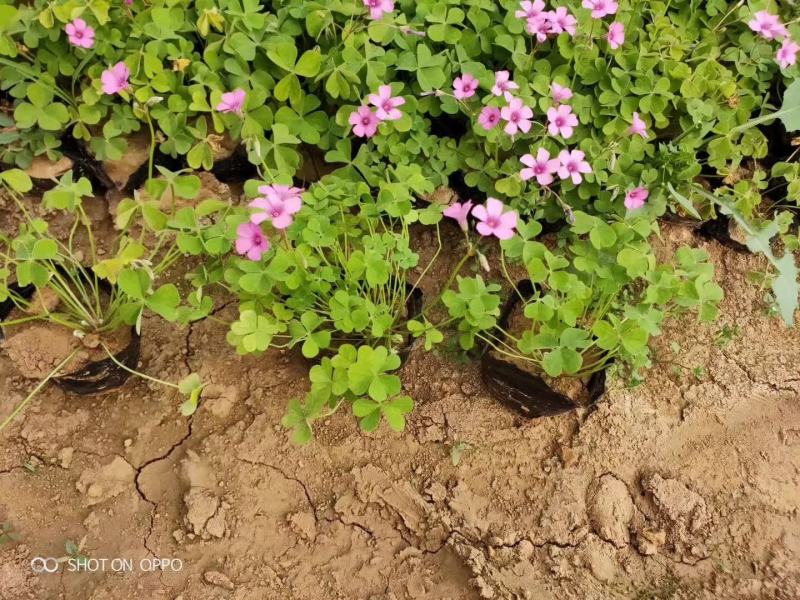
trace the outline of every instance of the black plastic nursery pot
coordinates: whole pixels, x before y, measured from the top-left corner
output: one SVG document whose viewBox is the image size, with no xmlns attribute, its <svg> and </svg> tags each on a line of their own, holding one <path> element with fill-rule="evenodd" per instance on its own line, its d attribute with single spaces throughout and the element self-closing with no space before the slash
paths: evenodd
<svg viewBox="0 0 800 600">
<path fill-rule="evenodd" d="M 724 215 L 720 215 L 716 218 L 706 222 L 696 231 L 701 237 L 714 240 L 724 246 L 737 252 L 748 253 L 750 252 L 747 245 L 736 240 L 731 235 L 731 229 L 733 222 L 730 217 Z"/>
<path fill-rule="evenodd" d="M 589 400 L 588 405 L 580 405 L 565 395 L 555 390 L 541 377 L 524 370 L 509 362 L 492 355 L 489 347 L 485 345 L 481 357 L 481 376 L 490 393 L 500 402 L 526 418 L 535 418 L 551 416 L 564 413 L 581 407 L 585 408 L 594 404 L 605 391 L 606 370 L 593 373 L 586 384 Z M 510 317 L 520 301 L 520 296 L 512 289 L 501 313 L 499 323 L 503 330 L 507 328 Z M 527 298 L 533 295 L 534 287 L 530 280 L 523 280 L 516 286 L 520 293 Z"/>
<path fill-rule="evenodd" d="M 53 378 L 54 383 L 67 392 L 79 395 L 91 395 L 111 390 L 122 386 L 132 374 L 117 364 L 110 358 L 106 358 L 88 364 L 77 371 Z M 133 369 L 137 367 L 140 354 L 140 335 L 131 327 L 131 339 L 125 347 L 114 355 L 115 360 L 129 369 Z M 15 307 L 13 300 L 9 298 L 0 304 L 0 343 L 5 338 L 2 324 Z M 35 289 L 33 285 L 22 287 L 11 283 L 8 288 L 22 298 L 29 299 L 33 296 Z"/>
</svg>

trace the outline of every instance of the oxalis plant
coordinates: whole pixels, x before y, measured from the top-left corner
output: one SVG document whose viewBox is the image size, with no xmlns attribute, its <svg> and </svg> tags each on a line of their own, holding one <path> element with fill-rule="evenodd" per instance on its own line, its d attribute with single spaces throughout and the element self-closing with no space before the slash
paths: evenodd
<svg viewBox="0 0 800 600">
<path fill-rule="evenodd" d="M 14 111 L 2 114 L 2 160 L 26 167 L 35 156 L 59 157 L 62 137 L 71 136 L 99 159 L 121 158 L 131 132 L 147 131 L 163 153 L 185 157 L 192 168 L 210 168 L 221 136 L 243 141 L 254 164 L 266 163 L 281 178 L 292 179 L 302 162 L 301 143 L 316 146 L 334 160 L 352 164 L 369 184 L 376 157 L 397 165 L 419 163 L 427 179 L 438 184 L 458 170 L 469 184 L 525 213 L 541 210 L 541 220 L 558 221 L 565 206 L 595 214 L 624 214 L 626 193 L 638 187 L 648 188 L 648 211 L 686 210 L 665 188 L 671 182 L 682 196 L 693 200 L 688 188 L 695 177 L 727 176 L 747 160 L 765 158 L 770 146 L 760 127 L 774 120 L 783 90 L 797 79 L 800 30 L 793 2 L 768 0 L 670 1 L 599 0 L 465 1 L 447 6 L 431 1 L 356 0 L 351 3 L 220 1 L 87 2 L 79 0 L 34 0 L 27 4 L 0 3 L 0 80 Z M 535 159 L 548 165 L 542 177 L 522 174 Z M 354 136 L 367 144 L 349 144 Z"/>
<path fill-rule="evenodd" d="M 161 211 L 164 199 L 158 196 L 125 200 L 119 204 L 116 223 L 120 230 L 110 253 L 101 258 L 90 219 L 83 204 L 94 200 L 91 183 L 84 177 L 77 178 L 68 170 L 42 198 L 44 209 L 65 214 L 70 225 L 67 239 L 63 240 L 51 233 L 46 221 L 31 214 L 20 196 L 32 189 L 31 180 L 23 171 L 13 169 L 0 173 L 5 192 L 14 202 L 23 218 L 17 235 L 0 235 L 0 301 L 11 301 L 20 316 L 2 322 L 6 334 L 28 323 L 43 321 L 62 325 L 83 341 L 91 337 L 119 367 L 141 377 L 176 389 L 187 398 L 180 408 L 184 414 L 191 414 L 197 405 L 203 382 L 193 373 L 177 384 L 161 380 L 129 368 L 118 361 L 105 343 L 105 335 L 123 327 L 133 327 L 139 335 L 144 314 L 150 312 L 172 322 L 186 323 L 205 317 L 211 309 L 211 300 L 199 289 L 183 299 L 174 283 L 157 284 L 158 278 L 182 256 L 196 252 L 204 246 L 214 248 L 214 226 L 210 216 L 227 210 L 227 205 L 213 199 L 193 206 Z M 151 190 L 171 191 L 174 200 L 181 193 L 191 198 L 200 190 L 198 177 L 166 173 L 172 177 L 149 184 Z M 81 345 L 50 373 L 1 425 L 0 430 L 13 419 L 50 378 L 69 372 L 69 364 Z M 227 242 L 218 234 L 223 245 L 219 251 L 228 251 Z M 49 296 L 56 300 L 52 302 L 43 299 Z"/>
<path fill-rule="evenodd" d="M 402 430 L 413 401 L 401 393 L 400 379 L 395 373 L 401 363 L 400 354 L 409 341 L 408 322 L 419 303 L 420 294 L 409 281 L 408 272 L 418 265 L 419 257 L 410 247 L 410 226 L 419 222 L 431 224 L 441 220 L 441 208 L 435 205 L 422 209 L 411 208 L 410 191 L 415 185 L 419 193 L 432 191 L 429 183 L 400 171 L 386 173 L 386 185 L 396 192 L 374 196 L 368 184 L 330 174 L 306 190 L 288 185 L 247 182 L 244 191 L 252 197 L 247 214 L 231 214 L 226 220 L 236 253 L 194 270 L 196 285 L 218 284 L 239 297 L 239 317 L 230 326 L 228 341 L 242 354 L 297 347 L 305 357 L 317 363 L 309 369 L 312 387 L 304 402 L 290 402 L 284 424 L 295 429 L 294 439 L 302 443 L 311 438 L 310 422 L 349 404 L 364 430 L 376 429 L 382 415 L 393 429 Z M 403 193 L 408 198 L 404 203 L 396 201 Z"/>
<path fill-rule="evenodd" d="M 573 213 L 571 226 L 544 242 L 539 238 L 543 227 L 536 221 L 522 222 L 498 200 L 490 197 L 484 205 L 472 206 L 471 202 L 453 204 L 444 214 L 456 220 L 465 233 L 465 258 L 458 263 L 440 298 L 448 314 L 437 322 L 427 317 L 408 326 L 416 336 L 424 333 L 427 349 L 444 340 L 447 329 L 456 329 L 460 346 L 463 350 L 489 349 L 508 359 L 527 364 L 531 371 L 553 377 L 567 376 L 584 377 L 615 363 L 636 380 L 642 368 L 650 366 L 648 341 L 659 333 L 663 321 L 690 310 L 697 310 L 699 321 L 713 321 L 717 315 L 717 305 L 724 293 L 713 280 L 714 270 L 705 251 L 688 247 L 679 248 L 669 264 L 658 264 L 648 240 L 659 231 L 656 224 L 644 216 L 633 213 L 626 219 L 609 223 L 579 210 Z M 481 275 L 466 277 L 457 274 L 471 256 L 486 270 L 500 274 L 515 295 L 526 325 L 518 330 L 505 330 L 499 320 L 501 309 L 500 284 L 485 282 Z M 491 268 L 485 259 L 487 239 L 500 238 L 499 265 Z M 518 265 L 524 266 L 533 291 L 521 291 L 508 270 Z M 477 218 L 476 234 L 470 232 L 467 215 Z"/>
</svg>

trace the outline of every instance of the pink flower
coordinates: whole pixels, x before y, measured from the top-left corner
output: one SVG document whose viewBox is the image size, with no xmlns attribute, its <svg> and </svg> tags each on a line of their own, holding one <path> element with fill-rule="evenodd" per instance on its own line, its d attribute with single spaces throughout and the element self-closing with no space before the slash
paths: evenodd
<svg viewBox="0 0 800 600">
<path fill-rule="evenodd" d="M 766 11 L 761 11 L 754 14 L 754 17 L 748 24 L 751 29 L 765 39 L 770 40 L 788 36 L 788 32 L 786 28 L 782 23 L 779 17 L 771 14 Z"/>
<path fill-rule="evenodd" d="M 70 44 L 77 47 L 85 48 L 89 48 L 93 47 L 95 40 L 95 32 L 93 28 L 89 26 L 83 19 L 77 18 L 65 26 L 65 32 L 67 33 Z"/>
<path fill-rule="evenodd" d="M 503 107 L 500 112 L 503 120 L 507 121 L 504 131 L 508 134 L 513 136 L 519 131 L 526 133 L 530 130 L 533 113 L 532 109 L 524 105 L 522 100 L 518 98 L 512 98 L 507 106 Z"/>
<path fill-rule="evenodd" d="M 306 189 L 297 187 L 278 184 L 269 184 L 267 185 L 258 186 L 258 192 L 264 196 L 270 197 L 274 197 L 282 201 L 285 201 L 291 198 L 299 199 L 302 203 L 301 195 Z"/>
<path fill-rule="evenodd" d="M 380 121 L 376 113 L 371 110 L 368 106 L 361 106 L 349 116 L 349 122 L 353 127 L 353 134 L 359 137 L 371 137 L 375 135 Z"/>
<path fill-rule="evenodd" d="M 529 34 L 536 37 L 537 42 L 544 43 L 553 32 L 552 23 L 549 18 L 548 13 L 543 13 L 537 17 L 529 18 L 527 21 L 526 29 Z"/>
<path fill-rule="evenodd" d="M 609 30 L 606 39 L 612 49 L 618 49 L 625 41 L 625 31 L 623 23 L 619 22 L 614 22 L 609 26 Z"/>
<path fill-rule="evenodd" d="M 478 205 L 473 208 L 472 215 L 481 222 L 476 225 L 477 232 L 483 236 L 489 236 L 493 235 L 502 240 L 512 238 L 517 224 L 517 215 L 516 211 L 503 212 L 504 207 L 501 201 L 494 198 L 488 197 L 485 205 Z"/>
<path fill-rule="evenodd" d="M 647 140 L 648 136 L 646 123 L 641 119 L 638 112 L 633 112 L 633 122 L 627 131 L 629 135 L 638 135 Z"/>
<path fill-rule="evenodd" d="M 267 220 L 271 221 L 272 226 L 278 229 L 285 229 L 290 226 L 293 221 L 293 216 L 302 208 L 302 199 L 300 194 L 303 190 L 299 188 L 273 184 L 275 185 L 259 186 L 259 192 L 265 195 L 250 202 L 249 206 L 261 210 L 251 215 L 251 223 L 259 224 Z"/>
<path fill-rule="evenodd" d="M 478 122 L 484 130 L 488 131 L 494 128 L 499 122 L 501 114 L 500 109 L 492 106 L 485 106 L 481 111 L 478 117 Z"/>
<path fill-rule="evenodd" d="M 133 4 L 133 0 L 124 0 L 125 5 L 127 6 L 131 6 Z"/>
<path fill-rule="evenodd" d="M 582 174 L 592 173 L 591 167 L 585 159 L 585 153 L 579 150 L 562 150 L 558 157 L 560 165 L 558 172 L 559 177 L 563 180 L 570 178 L 575 185 L 579 185 L 583 180 Z"/>
<path fill-rule="evenodd" d="M 566 31 L 570 36 L 574 36 L 577 30 L 577 19 L 564 7 L 559 7 L 550 12 L 549 18 L 551 25 L 551 29 L 554 34 L 559 34 Z"/>
<path fill-rule="evenodd" d="M 237 237 L 235 244 L 236 252 L 244 256 L 253 261 L 257 261 L 261 259 L 262 255 L 268 251 L 270 247 L 269 241 L 263 233 L 260 226 L 251 222 L 245 222 L 238 226 L 236 231 Z"/>
<path fill-rule="evenodd" d="M 577 116 L 573 114 L 570 106 L 562 104 L 556 107 L 552 107 L 548 109 L 547 114 L 549 124 L 547 129 L 551 135 L 562 135 L 565 139 L 569 139 L 573 134 L 574 130 L 579 124 Z"/>
<path fill-rule="evenodd" d="M 582 6 L 592 11 L 591 16 L 595 19 L 600 19 L 608 15 L 612 15 L 616 13 L 618 9 L 618 3 L 614 0 L 583 0 Z"/>
<path fill-rule="evenodd" d="M 238 88 L 233 91 L 221 94 L 221 100 L 215 107 L 217 111 L 224 113 L 234 113 L 241 116 L 243 109 L 246 95 L 243 89 Z"/>
<path fill-rule="evenodd" d="M 637 187 L 627 193 L 624 202 L 625 207 L 630 210 L 635 210 L 640 208 L 643 206 L 649 195 L 649 191 L 644 187 Z"/>
<path fill-rule="evenodd" d="M 365 7 L 369 8 L 371 19 L 377 20 L 381 19 L 384 13 L 391 13 L 394 9 L 394 4 L 393 0 L 362 0 Z"/>
<path fill-rule="evenodd" d="M 101 75 L 102 90 L 105 94 L 112 95 L 129 88 L 130 87 L 129 80 L 130 73 L 125 63 L 120 61 L 110 68 L 104 71 Z"/>
<path fill-rule="evenodd" d="M 490 91 L 496 96 L 506 96 L 506 100 L 509 100 L 510 92 L 511 91 L 519 88 L 518 84 L 511 80 L 509 71 L 505 70 L 495 72 L 495 84 Z"/>
<path fill-rule="evenodd" d="M 784 40 L 781 46 L 777 52 L 776 59 L 782 69 L 786 69 L 795 64 L 797 61 L 798 52 L 800 52 L 800 46 L 791 39 L 787 37 Z"/>
<path fill-rule="evenodd" d="M 567 87 L 564 87 L 554 82 L 551 86 L 551 95 L 553 99 L 556 103 L 560 103 L 570 99 L 573 97 L 573 93 L 571 89 Z"/>
<path fill-rule="evenodd" d="M 378 88 L 378 94 L 370 94 L 368 98 L 370 103 L 376 107 L 376 116 L 381 121 L 391 121 L 401 119 L 402 113 L 397 107 L 402 106 L 405 102 L 404 97 L 392 97 L 392 92 L 391 85 L 383 85 Z"/>
<path fill-rule="evenodd" d="M 523 181 L 536 177 L 538 183 L 543 186 L 549 186 L 554 180 L 553 174 L 558 172 L 561 162 L 557 159 L 550 159 L 550 153 L 546 150 L 540 147 L 535 158 L 531 154 L 527 154 L 521 157 L 521 162 L 529 167 L 520 170 L 520 175 Z"/>
<path fill-rule="evenodd" d="M 466 232 L 468 227 L 467 222 L 467 218 L 472 208 L 473 204 L 471 200 L 469 200 L 463 203 L 456 202 L 446 208 L 443 212 L 444 216 L 454 219 L 459 225 L 462 230 Z"/>
<path fill-rule="evenodd" d="M 522 0 L 519 4 L 522 9 L 515 12 L 515 17 L 529 19 L 537 16 L 543 12 L 545 7 L 545 4 L 543 0 L 535 0 L 532 2 L 528 0 Z"/>
<path fill-rule="evenodd" d="M 453 85 L 455 98 L 461 100 L 469 98 L 475 95 L 475 93 L 479 86 L 479 82 L 471 74 L 465 73 L 459 78 L 455 78 Z"/>
</svg>

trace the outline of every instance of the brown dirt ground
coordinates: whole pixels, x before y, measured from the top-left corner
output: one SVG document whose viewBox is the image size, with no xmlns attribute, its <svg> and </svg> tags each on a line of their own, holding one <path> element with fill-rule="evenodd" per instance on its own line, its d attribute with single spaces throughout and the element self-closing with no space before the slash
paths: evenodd
<svg viewBox="0 0 800 600">
<path fill-rule="evenodd" d="M 320 424 L 315 442 L 301 449 L 292 445 L 279 423 L 287 401 L 307 389 L 306 364 L 291 353 L 272 352 L 260 357 L 239 357 L 225 344 L 225 327 L 210 320 L 182 330 L 152 319 L 143 327 L 141 370 L 173 380 L 195 370 L 210 384 L 198 412 L 187 420 L 177 412 L 179 401 L 171 391 L 134 379 L 116 392 L 82 399 L 49 386 L 0 437 L 0 521 L 13 525 L 19 541 L 0 545 L 0 600 L 51 599 L 211 600 L 444 599 L 800 598 L 800 334 L 765 314 L 762 292 L 745 281 L 746 272 L 764 267 L 759 259 L 696 240 L 681 228 L 665 228 L 665 247 L 683 240 L 709 249 L 727 294 L 719 323 L 701 328 L 688 318 L 670 324 L 653 346 L 660 362 L 636 390 L 612 377 L 596 409 L 526 422 L 500 406 L 483 390 L 476 364 L 460 364 L 414 351 L 401 376 L 417 404 L 406 433 L 361 434 L 354 419 L 343 411 Z M 133 572 L 74 573 L 64 564 L 56 574 L 32 574 L 29 561 L 35 556 L 64 556 L 66 540 L 82 541 L 89 558 L 132 558 Z M 20 376 L 0 354 L 0 415 L 7 415 L 34 384 Z M 141 570 L 140 560 L 155 557 L 180 558 L 184 563 L 178 572 Z M 741 334 L 726 344 L 714 343 L 723 324 L 740 326 Z M 671 362 L 705 369 L 702 378 L 676 373 Z M 233 317 L 233 305 L 216 313 L 221 320 Z"/>
</svg>

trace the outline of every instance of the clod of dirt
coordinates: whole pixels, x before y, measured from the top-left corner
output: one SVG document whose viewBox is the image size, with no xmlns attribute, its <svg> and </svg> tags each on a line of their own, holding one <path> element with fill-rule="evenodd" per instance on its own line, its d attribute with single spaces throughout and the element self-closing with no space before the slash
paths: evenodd
<svg viewBox="0 0 800 600">
<path fill-rule="evenodd" d="M 148 133 L 143 131 L 126 138 L 127 144 L 127 148 L 122 158 L 115 160 L 107 160 L 103 162 L 103 166 L 106 173 L 118 189 L 123 189 L 132 175 L 138 171 L 145 163 L 149 157 L 151 139 Z"/>
<path fill-rule="evenodd" d="M 452 189 L 445 186 L 440 186 L 434 190 L 431 194 L 423 195 L 422 199 L 430 203 L 435 204 L 448 205 L 458 200 L 458 194 Z"/>
<path fill-rule="evenodd" d="M 207 571 L 203 574 L 203 578 L 206 583 L 232 591 L 236 588 L 233 583 L 226 575 L 217 571 Z"/>
<path fill-rule="evenodd" d="M 61 468 L 68 469 L 71 465 L 74 454 L 74 449 L 71 447 L 66 447 L 61 449 L 58 453 L 58 458 Z"/>
<path fill-rule="evenodd" d="M 22 330 L 9 337 L 3 344 L 11 360 L 19 372 L 25 377 L 33 379 L 41 379 L 47 376 L 77 348 L 81 348 L 64 368 L 61 374 L 66 374 L 77 371 L 92 361 L 102 360 L 107 357 L 105 350 L 99 347 L 91 348 L 85 347 L 82 342 L 69 328 L 53 323 L 38 323 L 24 326 Z M 130 342 L 131 334 L 129 328 L 122 328 L 110 334 L 103 339 L 111 352 L 115 353 L 120 351 Z"/>
<path fill-rule="evenodd" d="M 135 476 L 135 471 L 131 465 L 121 457 L 116 456 L 111 462 L 96 470 L 87 469 L 82 472 L 76 484 L 77 490 L 84 495 L 84 505 L 93 506 L 119 495 L 128 489 L 132 488 Z"/>
<path fill-rule="evenodd" d="M 708 553 L 701 541 L 711 524 L 711 516 L 703 497 L 689 489 L 686 485 L 675 479 L 667 479 L 656 473 L 642 480 L 642 486 L 656 511 L 658 520 L 665 526 L 667 539 L 675 550 L 687 562 L 695 562 L 699 559 L 707 557 Z"/>
<path fill-rule="evenodd" d="M 654 529 L 649 527 L 645 527 L 637 532 L 636 539 L 636 545 L 638 550 L 642 555 L 649 556 L 657 554 L 666 542 L 666 531 L 658 529 Z"/>
<path fill-rule="evenodd" d="M 612 546 L 590 536 L 585 545 L 583 555 L 584 560 L 593 576 L 600 581 L 605 582 L 610 582 L 617 578 L 619 569 L 616 559 L 614 555 L 615 551 Z"/>
<path fill-rule="evenodd" d="M 301 537 L 309 541 L 315 539 L 317 534 L 316 523 L 316 519 L 313 513 L 309 512 L 301 512 L 291 514 L 287 517 L 287 521 L 291 529 Z"/>
<path fill-rule="evenodd" d="M 206 540 L 214 537 L 223 538 L 227 530 L 226 519 L 226 508 L 217 496 L 208 488 L 191 488 L 185 495 L 183 499 L 187 510 L 184 520 L 187 531 Z"/>
<path fill-rule="evenodd" d="M 25 313 L 32 315 L 39 315 L 51 312 L 58 306 L 60 299 L 56 292 L 49 287 L 45 287 L 36 290 Z"/>
<path fill-rule="evenodd" d="M 232 385 L 226 386 L 211 383 L 203 389 L 203 407 L 209 411 L 213 416 L 219 419 L 223 419 L 227 417 L 232 409 L 239 400 L 239 391 L 237 387 Z"/>
<path fill-rule="evenodd" d="M 60 176 L 73 167 L 73 162 L 70 158 L 63 156 L 59 159 L 55 161 L 51 161 L 44 154 L 33 158 L 30 166 L 25 171 L 32 179 L 51 180 Z"/>
<path fill-rule="evenodd" d="M 226 521 L 227 510 L 228 506 L 213 491 L 216 481 L 214 475 L 207 465 L 196 452 L 190 450 L 180 464 L 181 476 L 190 488 L 184 495 L 183 499 L 186 510 L 184 521 L 185 528 L 191 538 L 198 536 L 205 540 L 224 537 L 228 529 Z"/>
<path fill-rule="evenodd" d="M 32 325 L 8 338 L 4 345 L 9 356 L 17 369 L 23 376 L 34 379 L 40 379 L 45 377 L 71 353 L 77 344 L 77 339 L 72 336 L 66 328 L 47 323 Z M 67 368 L 72 371 L 72 366 L 81 360 L 76 356 Z"/>
<path fill-rule="evenodd" d="M 598 536 L 604 540 L 613 544 L 618 548 L 624 547 L 630 543 L 629 525 L 634 514 L 634 505 L 625 483 L 612 474 L 604 474 L 600 479 L 595 489 L 588 499 L 588 516 L 593 529 Z"/>
</svg>

